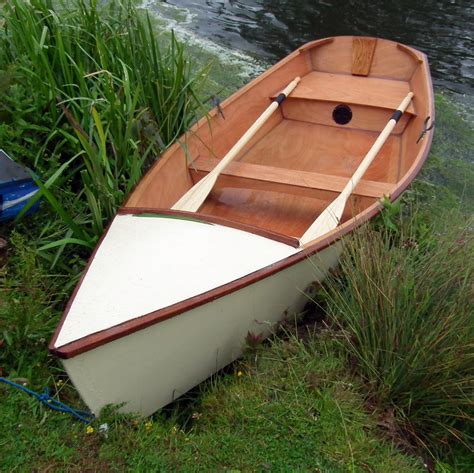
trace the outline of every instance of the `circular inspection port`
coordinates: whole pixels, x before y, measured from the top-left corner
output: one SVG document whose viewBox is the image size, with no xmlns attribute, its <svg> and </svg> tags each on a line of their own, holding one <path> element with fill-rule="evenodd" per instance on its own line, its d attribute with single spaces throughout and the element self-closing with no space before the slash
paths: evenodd
<svg viewBox="0 0 474 473">
<path fill-rule="evenodd" d="M 332 115 L 335 122 L 340 125 L 344 125 L 350 122 L 352 118 L 352 111 L 351 109 L 348 105 L 342 104 L 335 107 Z"/>
</svg>

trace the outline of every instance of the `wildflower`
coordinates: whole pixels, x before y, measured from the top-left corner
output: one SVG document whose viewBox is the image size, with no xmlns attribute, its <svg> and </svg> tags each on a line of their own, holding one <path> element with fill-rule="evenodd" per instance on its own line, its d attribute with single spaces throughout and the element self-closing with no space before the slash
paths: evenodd
<svg viewBox="0 0 474 473">
<path fill-rule="evenodd" d="M 243 372 L 239 370 L 236 374 L 237 376 L 238 377 L 242 377 L 244 373 Z"/>
<path fill-rule="evenodd" d="M 145 428 L 147 431 L 151 430 L 153 426 L 153 422 L 150 420 L 146 422 L 145 423 Z"/>
<path fill-rule="evenodd" d="M 199 419 L 202 417 L 202 413 L 201 413 L 196 412 L 192 414 L 192 419 L 198 420 Z"/>
<path fill-rule="evenodd" d="M 91 426 L 87 426 L 86 430 L 86 434 L 90 434 L 94 433 L 94 428 Z"/>
<path fill-rule="evenodd" d="M 171 433 L 174 434 L 175 434 L 179 431 L 178 430 L 177 426 L 173 426 L 171 429 Z"/>
<path fill-rule="evenodd" d="M 64 382 L 61 378 L 60 381 L 59 379 L 56 383 L 56 385 L 59 389 L 59 387 L 63 386 Z"/>
<path fill-rule="evenodd" d="M 106 423 L 99 425 L 99 432 L 106 438 L 108 438 L 108 435 L 109 427 L 107 423 Z"/>
</svg>

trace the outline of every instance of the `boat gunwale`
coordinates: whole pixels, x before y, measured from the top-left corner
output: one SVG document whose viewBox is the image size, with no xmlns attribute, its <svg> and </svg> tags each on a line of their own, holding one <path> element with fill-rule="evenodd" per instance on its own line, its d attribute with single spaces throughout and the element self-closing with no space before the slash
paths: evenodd
<svg viewBox="0 0 474 473">
<path fill-rule="evenodd" d="M 183 219 L 188 219 L 205 223 L 221 225 L 250 233 L 297 248 L 301 245 L 298 238 L 290 236 L 252 225 L 209 214 L 199 213 L 190 211 L 176 210 L 165 208 L 131 207 L 122 207 L 117 211 L 117 215 L 131 215 L 152 214 L 170 216 L 183 217 Z"/>
<path fill-rule="evenodd" d="M 325 235 L 315 240 L 293 255 L 233 281 L 183 301 L 91 334 L 59 347 L 54 346 L 76 296 L 98 251 L 112 224 L 112 220 L 98 242 L 90 258 L 82 275 L 69 300 L 49 345 L 49 352 L 62 359 L 69 359 L 123 337 L 184 313 L 194 308 L 211 302 L 275 274 L 325 249 L 359 226 L 375 217 L 383 208 L 382 202 L 378 200 L 361 212 Z M 429 153 L 434 133 L 430 132 L 424 139 L 412 165 L 398 182 L 388 198 L 392 203 L 404 192 L 419 172 Z M 333 38 L 325 38 L 304 45 L 259 76 L 223 102 L 223 106 L 235 100 L 252 87 L 300 53 L 312 48 L 306 46 L 316 47 L 320 42 L 324 43 Z M 434 97 L 431 77 L 426 54 L 402 44 L 404 50 L 413 50 L 413 56 L 419 55 L 420 65 L 424 70 L 424 78 L 427 89 L 427 103 L 429 115 L 433 123 L 435 119 Z M 128 206 L 129 198 L 117 214 L 144 213 L 145 208 L 139 207 Z M 196 220 L 206 221 L 207 216 L 190 212 L 183 212 L 188 216 L 192 216 Z M 180 144 L 176 142 L 165 153 L 169 158 Z M 197 128 L 209 120 L 209 116 L 200 119 L 191 129 Z M 151 170 L 164 164 L 165 155 L 147 172 L 150 176 Z M 165 213 L 163 209 L 153 209 L 153 213 Z M 229 226 L 234 226 L 235 222 L 228 221 Z M 220 223 L 223 224 L 226 219 L 222 219 Z M 212 111 L 210 116 L 218 112 Z"/>
</svg>

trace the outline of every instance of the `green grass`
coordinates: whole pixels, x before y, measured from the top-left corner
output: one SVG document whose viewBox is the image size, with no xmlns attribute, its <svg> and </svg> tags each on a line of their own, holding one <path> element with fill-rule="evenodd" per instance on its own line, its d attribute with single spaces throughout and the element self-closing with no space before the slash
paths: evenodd
<svg viewBox="0 0 474 473">
<path fill-rule="evenodd" d="M 253 356 L 235 365 L 233 372 L 219 375 L 206 383 L 190 397 L 159 413 L 150 420 L 106 414 L 91 425 L 95 432 L 88 434 L 84 425 L 61 415 L 46 410 L 22 394 L 11 392 L 3 403 L 0 425 L 4 438 L 1 444 L 3 465 L 7 470 L 34 463 L 39 470 L 53 468 L 57 471 L 80 471 L 86 469 L 148 471 L 166 470 L 199 471 L 316 471 L 333 472 L 362 471 L 413 472 L 422 471 L 420 459 L 404 455 L 388 440 L 381 440 L 378 435 L 376 420 L 365 412 L 358 381 L 348 376 L 341 357 L 337 357 L 329 336 L 310 337 L 305 343 L 293 336 L 283 340 L 276 339 L 271 344 L 259 347 L 258 363 Z M 108 423 L 107 437 L 99 432 L 102 423 Z M 65 393 L 72 390 L 67 386 L 60 388 L 62 397 L 69 397 Z"/>
<path fill-rule="evenodd" d="M 3 7 L 4 27 L 0 36 L 0 83 L 5 93 L 13 96 L 0 106 L 0 114 L 6 120 L 0 135 L 12 142 L 11 149 L 40 175 L 39 183 L 43 198 L 49 202 L 62 224 L 62 233 L 57 225 L 45 238 L 40 250 L 54 264 L 67 245 L 79 245 L 92 248 L 117 209 L 153 160 L 189 126 L 204 110 L 197 94 L 206 75 L 203 69 L 195 70 L 183 47 L 173 34 L 158 38 L 149 18 L 139 14 L 133 3 L 127 0 L 102 4 L 98 2 L 35 0 L 28 2 L 14 0 Z M 21 104 L 21 111 L 18 115 L 15 107 Z"/>
</svg>

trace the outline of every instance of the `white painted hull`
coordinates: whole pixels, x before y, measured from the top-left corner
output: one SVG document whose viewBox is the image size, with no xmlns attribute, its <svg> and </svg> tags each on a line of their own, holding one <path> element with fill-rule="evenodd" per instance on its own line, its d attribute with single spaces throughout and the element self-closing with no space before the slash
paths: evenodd
<svg viewBox="0 0 474 473">
<path fill-rule="evenodd" d="M 120 411 L 140 413 L 145 416 L 168 404 L 240 356 L 248 332 L 268 335 L 277 322 L 298 312 L 307 299 L 303 292 L 313 281 L 322 280 L 327 270 L 337 264 L 340 247 L 337 243 L 298 263 L 252 284 L 166 320 L 62 361 L 73 383 L 92 412 L 98 414 L 103 407 L 109 404 L 123 404 Z"/>
</svg>

